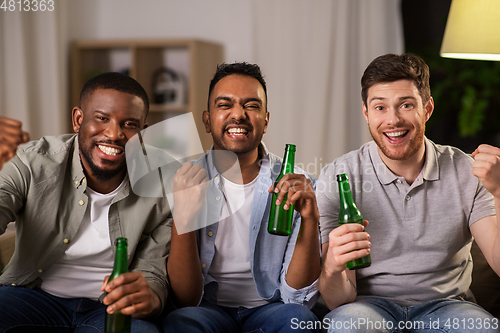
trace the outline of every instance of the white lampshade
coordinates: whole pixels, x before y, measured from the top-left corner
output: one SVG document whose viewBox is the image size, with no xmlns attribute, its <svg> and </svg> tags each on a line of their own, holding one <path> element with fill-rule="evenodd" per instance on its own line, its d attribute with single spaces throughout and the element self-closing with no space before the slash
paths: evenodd
<svg viewBox="0 0 500 333">
<path fill-rule="evenodd" d="M 442 57 L 467 59 L 488 60 L 500 60 L 500 0 L 453 0 L 451 4 L 440 53 Z"/>
</svg>

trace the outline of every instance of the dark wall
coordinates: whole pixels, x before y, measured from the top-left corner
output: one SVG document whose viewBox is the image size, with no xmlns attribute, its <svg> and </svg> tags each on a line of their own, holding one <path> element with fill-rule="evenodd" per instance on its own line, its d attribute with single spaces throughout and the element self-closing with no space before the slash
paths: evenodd
<svg viewBox="0 0 500 333">
<path fill-rule="evenodd" d="M 439 144 L 450 144 L 470 153 L 481 143 L 500 145 L 500 74 L 500 62 L 448 59 L 440 57 L 439 53 L 448 15 L 451 0 L 402 0 L 401 4 L 406 52 L 414 52 L 423 58 L 429 66 L 431 74 L 431 91 L 435 104 L 435 111 L 428 123 L 426 133 L 427 137 Z"/>
<path fill-rule="evenodd" d="M 451 2 L 451 0 L 402 0 L 401 4 L 403 16 L 403 21 L 405 44 L 411 48 L 426 48 L 431 47 L 438 52 L 440 48 L 442 39 Z"/>
</svg>

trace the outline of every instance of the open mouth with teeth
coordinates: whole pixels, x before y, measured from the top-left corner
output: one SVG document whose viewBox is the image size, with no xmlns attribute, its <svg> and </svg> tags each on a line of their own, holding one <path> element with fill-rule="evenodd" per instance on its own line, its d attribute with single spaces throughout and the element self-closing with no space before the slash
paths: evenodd
<svg viewBox="0 0 500 333">
<path fill-rule="evenodd" d="M 123 149 L 120 149 L 102 145 L 97 145 L 98 149 L 106 155 L 111 156 L 115 156 L 120 155 L 123 151 Z"/>
<path fill-rule="evenodd" d="M 401 131 L 396 131 L 388 132 L 384 132 L 385 137 L 387 138 L 390 143 L 397 144 L 401 143 L 405 138 L 409 132 L 408 130 L 405 130 Z"/>
<path fill-rule="evenodd" d="M 233 127 L 226 129 L 226 133 L 230 136 L 236 138 L 240 138 L 244 137 L 248 134 L 248 130 L 245 128 Z"/>
</svg>

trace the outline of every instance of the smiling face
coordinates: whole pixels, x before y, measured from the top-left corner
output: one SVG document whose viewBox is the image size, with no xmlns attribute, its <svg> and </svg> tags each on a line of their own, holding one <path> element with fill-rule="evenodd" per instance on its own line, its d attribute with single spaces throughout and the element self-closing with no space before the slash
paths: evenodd
<svg viewBox="0 0 500 333">
<path fill-rule="evenodd" d="M 425 149 L 424 142 L 425 124 L 430 117 L 434 107 L 432 98 L 424 105 L 418 89 L 413 81 L 407 80 L 397 80 L 399 81 L 380 83 L 375 84 L 368 89 L 367 105 L 363 103 L 363 113 L 368 124 L 371 135 L 384 156 L 392 160 L 408 160 L 418 154 L 423 156 Z"/>
<path fill-rule="evenodd" d="M 264 90 L 258 80 L 249 76 L 236 74 L 232 74 L 225 77 L 218 81 L 211 93 L 209 103 L 209 111 L 205 111 L 203 115 L 203 119 L 207 133 L 211 133 L 213 138 L 214 145 L 214 149 L 227 150 L 239 154 L 245 154 L 249 152 L 256 152 L 264 134 L 267 129 L 269 117 L 267 110 L 267 103 Z"/>
<path fill-rule="evenodd" d="M 81 161 L 90 187 L 99 192 L 105 193 L 109 187 L 112 191 L 118 186 L 124 178 L 126 170 L 125 147 L 126 142 L 134 135 L 147 126 L 145 122 L 146 113 L 144 103 L 139 97 L 112 89 L 98 89 L 82 101 L 81 108 L 77 107 L 73 108 L 73 128 L 78 134 Z"/>
</svg>

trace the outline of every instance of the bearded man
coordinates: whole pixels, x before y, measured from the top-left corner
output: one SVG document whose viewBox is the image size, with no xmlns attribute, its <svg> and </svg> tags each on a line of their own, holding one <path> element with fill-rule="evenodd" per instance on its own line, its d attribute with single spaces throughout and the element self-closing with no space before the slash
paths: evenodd
<svg viewBox="0 0 500 333">
<path fill-rule="evenodd" d="M 319 284 L 320 292 L 331 311 L 326 317 L 327 321 L 356 323 L 343 328 L 342 332 L 439 332 L 498 332 L 498 320 L 474 303 L 470 290 L 472 266 L 470 251 L 473 237 L 492 268 L 500 274 L 500 235 L 497 231 L 497 215 L 493 196 L 475 175 L 480 175 L 473 168 L 474 159 L 457 148 L 435 144 L 425 137 L 425 125 L 432 114 L 435 105 L 430 93 L 428 65 L 419 57 L 412 54 L 395 55 L 389 54 L 375 58 L 366 69 L 361 80 L 362 88 L 363 112 L 373 140 L 360 148 L 337 159 L 323 169 L 318 181 L 317 192 L 323 248 L 323 266 Z M 345 224 L 338 227 L 339 195 L 335 185 L 335 176 L 340 173 L 348 173 L 354 199 L 363 216 L 371 224 Z M 372 266 L 354 271 L 345 268 L 347 262 L 370 254 Z M 331 324 L 328 332 L 335 332 L 337 327 Z M 484 153 L 476 155 L 476 160 L 484 157 Z"/>
<path fill-rule="evenodd" d="M 168 204 L 162 199 L 139 197 L 132 192 L 127 172 L 125 145 L 128 140 L 147 126 L 146 119 L 149 108 L 148 96 L 139 83 L 130 77 L 117 73 L 105 73 L 89 80 L 81 90 L 80 105 L 72 109 L 73 130 L 77 133 L 41 138 L 18 147 L 16 156 L 6 163 L 0 173 L 0 233 L 4 232 L 9 222 L 16 221 L 16 247 L 12 258 L 0 277 L 0 331 L 73 332 L 104 332 L 104 314 L 119 311 L 126 315 L 132 315 L 132 332 L 158 332 L 157 325 L 143 318 L 153 318 L 161 314 L 167 296 L 166 261 L 170 239 L 172 218 Z M 113 269 L 115 240 L 121 237 L 128 238 L 129 271 L 106 283 L 106 277 Z"/>
</svg>

